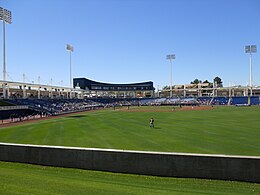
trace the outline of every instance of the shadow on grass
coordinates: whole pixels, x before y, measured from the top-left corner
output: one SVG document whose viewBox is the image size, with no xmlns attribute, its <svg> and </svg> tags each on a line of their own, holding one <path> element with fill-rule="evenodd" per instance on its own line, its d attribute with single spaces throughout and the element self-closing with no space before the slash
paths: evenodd
<svg viewBox="0 0 260 195">
<path fill-rule="evenodd" d="M 86 118 L 88 116 L 84 115 L 76 115 L 72 116 L 68 116 L 67 118 Z"/>
<path fill-rule="evenodd" d="M 153 128 L 154 130 L 158 129 L 162 129 L 159 127 L 153 127 L 155 128 L 148 127 L 152 130 Z"/>
</svg>

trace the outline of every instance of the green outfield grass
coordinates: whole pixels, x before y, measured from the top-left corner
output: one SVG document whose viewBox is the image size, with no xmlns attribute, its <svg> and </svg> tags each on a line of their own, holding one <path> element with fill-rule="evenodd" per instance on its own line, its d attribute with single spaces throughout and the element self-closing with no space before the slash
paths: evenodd
<svg viewBox="0 0 260 195">
<path fill-rule="evenodd" d="M 121 149 L 155 151 L 201 153 L 220 154 L 245 155 L 251 155 L 260 156 L 260 107 L 216 107 L 212 110 L 204 110 L 180 111 L 168 107 L 160 108 L 156 107 L 157 111 L 152 107 L 143 107 L 140 112 L 131 112 L 123 110 L 115 110 L 111 109 L 88 112 L 41 121 L 9 127 L 0 128 L 0 142 L 53 145 Z M 149 129 L 149 121 L 150 117 L 155 117 L 155 129 Z M 130 108 L 130 111 L 136 111 L 140 108 Z"/>
<path fill-rule="evenodd" d="M 120 174 L 85 170 L 64 168 L 59 168 L 13 163 L 0 162 L 0 194 L 24 194 L 28 195 L 47 194 L 124 194 L 193 194 L 255 194 L 260 194 L 260 184 L 237 182 L 211 180 L 174 178 L 146 176 L 125 174 Z"/>
</svg>

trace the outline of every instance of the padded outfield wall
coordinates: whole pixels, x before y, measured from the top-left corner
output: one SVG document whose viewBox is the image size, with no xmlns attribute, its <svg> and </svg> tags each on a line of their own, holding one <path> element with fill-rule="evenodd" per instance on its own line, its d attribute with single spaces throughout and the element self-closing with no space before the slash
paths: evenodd
<svg viewBox="0 0 260 195">
<path fill-rule="evenodd" d="M 178 153 L 149 152 L 139 151 L 130 151 L 106 149 L 84 148 L 70 147 L 50 146 L 32 145 L 18 144 L 0 143 L 0 160 L 2 161 L 26 163 L 42 165 L 75 168 L 123 173 L 139 174 L 161 176 L 191 178 L 217 179 L 224 180 L 234 180 L 260 183 L 260 157 L 246 156 L 209 155 L 200 154 Z"/>
</svg>

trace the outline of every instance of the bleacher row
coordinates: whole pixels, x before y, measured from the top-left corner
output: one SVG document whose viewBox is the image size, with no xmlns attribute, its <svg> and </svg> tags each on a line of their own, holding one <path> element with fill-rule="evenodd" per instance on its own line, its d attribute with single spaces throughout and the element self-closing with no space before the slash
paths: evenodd
<svg viewBox="0 0 260 195">
<path fill-rule="evenodd" d="M 260 103 L 259 97 L 257 96 L 245 97 L 247 96 L 239 96 L 237 97 L 198 97 L 197 100 L 201 105 L 234 105 L 238 106 L 247 105 L 259 105 Z"/>
<path fill-rule="evenodd" d="M 234 105 L 238 106 L 249 105 L 258 105 L 260 104 L 260 100 L 258 96 L 254 96 L 248 97 L 240 96 L 238 97 L 206 97 L 186 98 L 166 98 L 152 99 L 140 100 L 142 106 L 143 105 Z"/>
<path fill-rule="evenodd" d="M 29 106 L 30 109 L 45 113 L 46 114 L 54 115 L 63 113 L 79 111 L 84 110 L 92 109 L 100 107 L 103 107 L 103 105 L 97 102 L 91 101 L 92 100 L 80 99 L 11 99 L 6 101 L 9 101 L 7 102 L 16 105 L 25 105 Z"/>
<path fill-rule="evenodd" d="M 28 105 L 31 109 L 36 110 L 42 112 L 56 114 L 73 111 L 77 111 L 84 110 L 97 107 L 108 107 L 129 105 L 133 106 L 156 105 L 259 105 L 260 101 L 258 96 L 253 96 L 249 97 L 212 97 L 180 98 L 133 98 L 124 99 L 118 98 L 107 98 L 85 99 L 13 99 L 7 100 L 10 104 L 19 105 Z"/>
</svg>

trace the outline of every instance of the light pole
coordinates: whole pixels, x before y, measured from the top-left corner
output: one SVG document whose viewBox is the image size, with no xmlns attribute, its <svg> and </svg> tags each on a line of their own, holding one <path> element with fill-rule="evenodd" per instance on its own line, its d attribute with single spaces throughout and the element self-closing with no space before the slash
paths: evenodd
<svg viewBox="0 0 260 195">
<path fill-rule="evenodd" d="M 172 60 L 175 59 L 175 54 L 171 54 L 169 55 L 168 56 L 167 54 L 166 59 L 170 61 L 170 81 L 171 79 L 170 88 L 170 98 L 172 98 Z"/>
<path fill-rule="evenodd" d="M 4 21 L 3 22 L 3 80 L 6 81 L 6 69 L 5 54 L 5 23 L 11 24 L 12 18 L 11 12 L 1 7 L 0 8 L 0 20 Z"/>
<path fill-rule="evenodd" d="M 249 45 L 245 46 L 245 53 L 250 53 L 250 94 L 252 97 L 252 86 L 253 88 L 252 79 L 252 53 L 256 53 L 257 51 L 257 46 L 255 45 Z"/>
<path fill-rule="evenodd" d="M 69 50 L 70 56 L 70 87 L 73 88 L 72 83 L 72 79 L 71 68 L 72 70 L 71 61 L 71 54 L 74 50 L 73 46 L 69 44 L 67 44 L 66 48 L 68 52 Z"/>
</svg>

